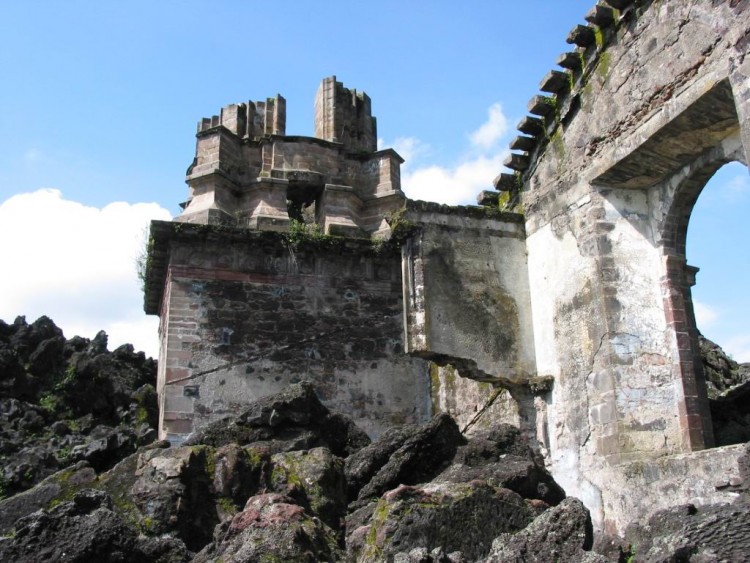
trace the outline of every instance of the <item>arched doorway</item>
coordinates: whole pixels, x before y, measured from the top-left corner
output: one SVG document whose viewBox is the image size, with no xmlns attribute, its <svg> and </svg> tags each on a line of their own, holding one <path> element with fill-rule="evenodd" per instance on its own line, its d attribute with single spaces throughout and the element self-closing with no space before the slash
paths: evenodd
<svg viewBox="0 0 750 563">
<path fill-rule="evenodd" d="M 722 166 L 707 182 L 690 215 L 686 244 L 688 263 L 700 268 L 691 292 L 697 327 L 700 351 L 716 445 L 721 446 L 750 441 L 750 385 L 741 385 L 750 375 L 750 364 L 742 366 L 742 362 L 750 362 L 750 296 L 746 289 L 750 266 L 750 248 L 747 244 L 746 227 L 750 209 L 750 177 L 746 166 L 740 162 L 731 162 Z"/>
</svg>

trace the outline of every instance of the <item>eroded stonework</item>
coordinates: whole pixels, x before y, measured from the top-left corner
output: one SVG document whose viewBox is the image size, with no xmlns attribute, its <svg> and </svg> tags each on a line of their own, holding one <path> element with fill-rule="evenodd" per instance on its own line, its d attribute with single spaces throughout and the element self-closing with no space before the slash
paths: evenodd
<svg viewBox="0 0 750 563">
<path fill-rule="evenodd" d="M 286 136 L 283 98 L 231 106 L 199 126 L 196 159 L 188 172 L 190 198 L 177 222 L 153 224 L 145 309 L 161 317 L 160 397 L 162 402 L 162 434 L 177 442 L 195 428 L 298 379 L 310 380 L 328 406 L 353 415 L 373 435 L 392 424 L 424 421 L 436 412 L 450 412 L 467 433 L 498 417 L 520 426 L 568 494 L 579 497 L 591 512 L 595 527 L 614 533 L 662 508 L 685 502 L 708 503 L 732 499 L 738 481 L 740 448 L 711 449 L 713 436 L 691 296 L 697 270 L 685 261 L 685 237 L 692 207 L 710 176 L 727 161 L 749 162 L 750 148 L 750 0 L 610 0 L 595 7 L 567 38 L 577 49 L 558 58 L 561 68 L 546 75 L 522 122 L 505 165 L 514 170 L 495 179 L 500 194 L 480 194 L 481 207 L 455 208 L 405 200 L 400 187 L 400 158 L 393 150 L 375 151 L 376 130 L 368 97 L 325 79 L 315 100 L 316 138 Z"/>
</svg>

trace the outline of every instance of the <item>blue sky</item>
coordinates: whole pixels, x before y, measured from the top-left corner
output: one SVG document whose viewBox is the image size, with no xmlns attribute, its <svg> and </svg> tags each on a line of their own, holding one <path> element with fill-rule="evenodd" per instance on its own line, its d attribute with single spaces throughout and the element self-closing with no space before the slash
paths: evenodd
<svg viewBox="0 0 750 563">
<path fill-rule="evenodd" d="M 287 134 L 312 135 L 312 102 L 320 79 L 334 74 L 347 86 L 366 91 L 371 97 L 383 146 L 394 146 L 408 161 L 403 173 L 409 196 L 469 204 L 480 189 L 489 187 L 527 103 L 558 54 L 569 49 L 564 36 L 591 8 L 595 0 L 501 0 L 458 3 L 441 0 L 361 2 L 327 1 L 78 1 L 6 1 L 0 9 L 0 59 L 4 88 L 0 88 L 0 213 L 5 282 L 0 289 L 0 318 L 47 313 L 67 332 L 91 337 L 101 327 L 110 334 L 113 346 L 127 339 L 155 354 L 156 319 L 143 317 L 132 262 L 147 219 L 176 215 L 187 194 L 183 173 L 193 158 L 195 124 L 227 104 L 281 94 L 287 99 Z M 690 251 L 690 261 L 703 268 L 696 293 L 710 322 L 704 331 L 721 342 L 750 333 L 741 314 L 750 310 L 740 281 L 747 273 L 747 254 L 730 259 L 711 237 L 735 238 L 750 205 L 747 171 L 728 171 L 711 199 L 698 201 L 708 217 Z M 709 278 L 709 270 L 736 267 L 731 290 L 725 277 Z M 744 346 L 750 361 L 750 336 Z"/>
</svg>

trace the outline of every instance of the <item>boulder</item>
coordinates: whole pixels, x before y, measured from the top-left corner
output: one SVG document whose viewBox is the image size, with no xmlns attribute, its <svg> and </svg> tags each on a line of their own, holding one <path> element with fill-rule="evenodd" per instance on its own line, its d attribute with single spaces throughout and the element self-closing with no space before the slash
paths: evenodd
<svg viewBox="0 0 750 563">
<path fill-rule="evenodd" d="M 139 455 L 135 473 L 136 479 L 130 490 L 131 498 L 143 516 L 142 525 L 148 533 L 154 535 L 173 534 L 182 539 L 189 549 L 197 551 L 210 541 L 213 528 L 220 520 L 214 501 L 208 469 L 206 448 L 196 447 L 179 447 L 149 450 Z"/>
<path fill-rule="evenodd" d="M 285 494 L 305 508 L 307 512 L 317 517 L 334 530 L 342 529 L 347 508 L 346 485 L 343 459 L 333 456 L 327 448 L 314 448 L 310 450 L 281 453 L 272 456 L 271 490 Z"/>
<path fill-rule="evenodd" d="M 96 478 L 96 472 L 85 462 L 81 462 L 75 465 L 51 475 L 34 487 L 28 490 L 0 501 L 0 535 L 5 534 L 11 531 L 16 520 L 48 506 L 55 500 L 65 497 L 73 490 L 89 486 Z"/>
<path fill-rule="evenodd" d="M 311 384 L 304 382 L 290 386 L 281 392 L 261 399 L 251 405 L 239 415 L 216 421 L 190 435 L 184 443 L 188 445 L 204 444 L 216 447 L 232 443 L 242 445 L 261 444 L 274 452 L 301 450 L 320 446 L 328 448 L 335 456 L 346 457 L 371 442 L 366 434 L 344 415 L 332 415 L 317 397 Z"/>
<path fill-rule="evenodd" d="M 20 316 L 11 326 L 3 322 L 0 340 L 0 455 L 4 456 L 0 486 L 0 498 L 26 490 L 55 472 L 79 460 L 86 460 L 98 471 L 106 470 L 141 446 L 156 438 L 157 398 L 154 388 L 156 364 L 142 353 L 135 353 L 131 345 L 124 345 L 111 353 L 106 350 L 106 333 L 99 333 L 93 342 L 79 336 L 66 341 L 61 330 L 47 317 L 41 317 L 30 325 Z"/>
<path fill-rule="evenodd" d="M 63 502 L 50 510 L 40 510 L 19 520 L 12 535 L 0 540 L 0 560 L 20 563 L 46 561 L 88 561 L 129 563 L 170 562 L 177 563 L 189 560 L 189 554 L 183 544 L 167 539 L 154 539 L 140 538 L 113 509 L 111 498 L 102 491 L 87 489 L 77 493 L 71 501 Z"/>
<path fill-rule="evenodd" d="M 507 489 L 498 488 L 481 481 L 468 483 L 433 483 L 421 486 L 401 486 L 384 494 L 378 501 L 356 511 L 347 518 L 347 553 L 349 560 L 361 563 L 391 560 L 399 553 L 402 557 L 416 549 L 423 549 L 430 553 L 439 547 L 446 553 L 460 552 L 467 560 L 474 561 L 488 553 L 495 537 L 504 532 L 513 533 L 523 529 L 533 520 L 534 512 L 519 495 Z"/>
<path fill-rule="evenodd" d="M 697 507 L 691 504 L 680 506 L 657 512 L 644 524 L 635 523 L 627 528 L 625 536 L 632 546 L 638 562 L 709 561 L 745 561 L 750 551 L 750 508 L 745 497 L 732 504 L 714 504 Z"/>
<path fill-rule="evenodd" d="M 193 563 L 228 561 L 239 563 L 253 563 L 261 561 L 286 561 L 295 563 L 334 562 L 343 560 L 333 531 L 288 497 L 277 493 L 265 493 L 250 498 L 242 511 L 234 516 L 230 523 L 218 526 L 215 535 L 215 540 L 193 558 Z"/>
<path fill-rule="evenodd" d="M 607 561 L 605 557 L 590 553 L 593 543 L 593 531 L 589 512 L 580 500 L 571 497 L 564 500 L 557 506 L 549 509 L 540 515 L 524 529 L 514 534 L 503 533 L 492 542 L 492 548 L 485 561 L 489 563 L 500 563 L 520 561 L 532 562 L 565 561 Z"/>
<path fill-rule="evenodd" d="M 469 439 L 468 443 L 459 447 L 453 459 L 453 464 L 436 477 L 435 481 L 458 482 L 467 482 L 478 479 L 488 481 L 497 486 L 510 489 L 527 499 L 539 499 L 549 505 L 556 505 L 565 498 L 565 492 L 556 482 L 533 453 L 526 439 L 517 428 L 506 424 L 499 424 L 489 428 L 476 431 Z"/>
<path fill-rule="evenodd" d="M 429 481 L 448 465 L 459 447 L 466 442 L 454 420 L 448 414 L 439 414 L 423 426 L 406 428 L 403 434 L 396 432 L 386 435 L 383 440 L 364 448 L 351 463 L 347 462 L 347 480 L 357 484 L 366 482 L 358 492 L 357 497 L 360 501 L 379 497 L 383 493 L 400 485 L 413 485 Z M 351 496 L 356 490 L 350 486 Z"/>
</svg>

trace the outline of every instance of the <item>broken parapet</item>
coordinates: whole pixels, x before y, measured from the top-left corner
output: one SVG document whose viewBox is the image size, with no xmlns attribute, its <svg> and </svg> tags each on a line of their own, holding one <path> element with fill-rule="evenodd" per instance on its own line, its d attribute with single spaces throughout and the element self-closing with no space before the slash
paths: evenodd
<svg viewBox="0 0 750 563">
<path fill-rule="evenodd" d="M 500 212 L 497 208 L 453 207 L 421 201 L 409 201 L 400 220 L 416 228 L 418 233 L 407 241 L 403 248 L 404 306 L 407 351 L 416 356 L 432 360 L 441 365 L 448 363 L 460 368 L 461 375 L 477 380 L 510 385 L 524 385 L 534 374 L 534 344 L 532 334 L 523 215 Z"/>
<path fill-rule="evenodd" d="M 315 137 L 285 135 L 286 103 L 281 95 L 263 101 L 228 105 L 216 116 L 204 119 L 198 124 L 196 155 L 186 174 L 191 193 L 177 221 L 207 224 L 220 224 L 262 230 L 287 231 L 291 220 L 314 222 L 326 233 L 357 237 L 373 235 L 384 237 L 390 233 L 385 217 L 403 206 L 405 198 L 400 186 L 401 157 L 391 149 L 376 151 L 376 121 L 371 115 L 371 101 L 366 94 L 345 88 L 334 76 L 323 80 L 315 100 Z"/>
<path fill-rule="evenodd" d="M 377 147 L 377 139 L 376 120 L 371 114 L 371 100 L 365 93 L 346 88 L 333 76 L 323 80 L 320 85 L 315 98 L 315 137 L 331 141 L 342 143 L 346 149 L 354 152 L 365 151 L 375 151 Z"/>
<path fill-rule="evenodd" d="M 286 120 L 286 100 L 278 94 L 273 98 L 267 98 L 266 102 L 260 101 L 229 105 L 221 109 L 220 115 L 202 119 L 198 124 L 197 132 L 201 133 L 221 125 L 236 135 L 243 138 L 249 137 L 254 138 L 270 135 L 284 135 Z"/>
</svg>

